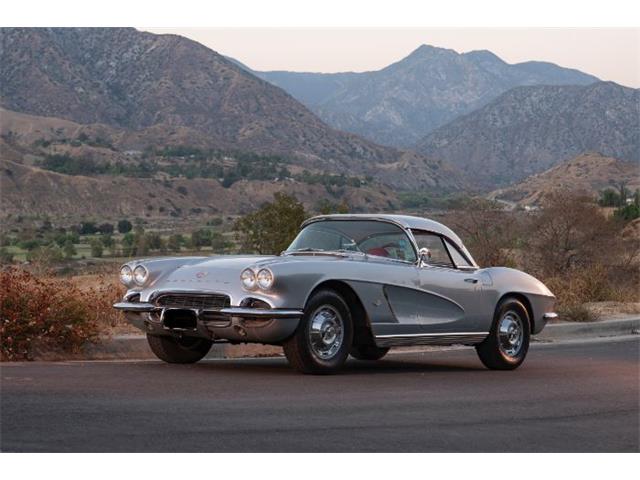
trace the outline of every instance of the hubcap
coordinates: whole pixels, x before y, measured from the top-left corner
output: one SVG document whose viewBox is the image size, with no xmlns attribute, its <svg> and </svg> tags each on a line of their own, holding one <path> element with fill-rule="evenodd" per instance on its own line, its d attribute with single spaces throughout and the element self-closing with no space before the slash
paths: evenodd
<svg viewBox="0 0 640 480">
<path fill-rule="evenodd" d="M 502 317 L 499 324 L 499 338 L 500 350 L 506 355 L 510 357 L 516 357 L 521 350 L 524 338 L 524 328 L 522 320 L 516 312 L 508 311 Z"/>
<path fill-rule="evenodd" d="M 342 345 L 344 337 L 343 321 L 341 316 L 335 308 L 329 305 L 324 305 L 317 309 L 313 314 L 309 330 L 309 339 L 312 351 L 318 357 L 325 360 L 334 357 Z"/>
</svg>

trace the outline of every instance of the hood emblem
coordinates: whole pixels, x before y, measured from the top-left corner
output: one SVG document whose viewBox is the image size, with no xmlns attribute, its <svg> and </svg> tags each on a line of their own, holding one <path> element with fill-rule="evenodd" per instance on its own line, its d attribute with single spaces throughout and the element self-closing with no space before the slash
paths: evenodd
<svg viewBox="0 0 640 480">
<path fill-rule="evenodd" d="M 196 278 L 200 279 L 205 277 L 207 276 L 207 272 L 203 271 L 200 271 L 195 274 Z"/>
</svg>

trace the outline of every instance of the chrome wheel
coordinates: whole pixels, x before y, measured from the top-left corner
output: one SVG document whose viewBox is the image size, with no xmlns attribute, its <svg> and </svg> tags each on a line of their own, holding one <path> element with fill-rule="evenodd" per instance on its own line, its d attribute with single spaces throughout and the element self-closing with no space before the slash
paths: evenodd
<svg viewBox="0 0 640 480">
<path fill-rule="evenodd" d="M 499 339 L 499 346 L 501 351 L 508 357 L 516 357 L 519 353 L 522 347 L 524 339 L 524 324 L 519 315 L 515 312 L 510 310 L 506 312 L 500 320 L 498 327 Z"/>
<path fill-rule="evenodd" d="M 343 320 L 339 312 L 333 306 L 327 305 L 323 305 L 314 312 L 309 327 L 309 341 L 313 354 L 319 358 L 325 360 L 330 359 L 336 355 L 343 343 L 344 339 L 344 327 Z"/>
</svg>

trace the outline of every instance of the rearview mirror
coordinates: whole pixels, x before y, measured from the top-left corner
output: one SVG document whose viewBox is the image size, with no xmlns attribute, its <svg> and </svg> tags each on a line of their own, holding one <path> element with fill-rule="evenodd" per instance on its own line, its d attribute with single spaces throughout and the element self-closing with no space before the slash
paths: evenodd
<svg viewBox="0 0 640 480">
<path fill-rule="evenodd" d="M 431 258 L 431 252 L 428 248 L 424 247 L 423 247 L 419 249 L 419 253 L 420 265 L 425 265 L 429 263 Z"/>
</svg>

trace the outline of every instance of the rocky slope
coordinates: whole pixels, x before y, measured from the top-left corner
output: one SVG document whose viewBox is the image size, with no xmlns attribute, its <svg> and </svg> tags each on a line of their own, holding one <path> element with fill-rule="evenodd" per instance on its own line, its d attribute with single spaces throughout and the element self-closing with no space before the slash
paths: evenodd
<svg viewBox="0 0 640 480">
<path fill-rule="evenodd" d="M 596 151 L 603 155 L 636 162 L 640 161 L 640 90 L 627 88 L 610 82 L 600 82 L 587 86 L 543 86 L 521 87 L 509 91 L 487 105 L 436 130 L 422 140 L 417 147 L 421 152 L 452 163 L 462 169 L 473 181 L 476 186 L 490 188 L 507 185 L 548 169 L 583 152 Z"/>
<path fill-rule="evenodd" d="M 508 64 L 489 51 L 476 51 L 460 54 L 453 50 L 422 45 L 407 57 L 381 70 L 361 73 L 341 73 L 331 74 L 284 72 L 255 72 L 261 77 L 282 88 L 313 110 L 324 120 L 334 127 L 361 135 L 382 144 L 407 147 L 412 145 L 429 132 L 458 116 L 479 108 L 511 88 L 524 85 L 587 84 L 597 81 L 596 77 L 545 62 L 531 62 Z"/>
<path fill-rule="evenodd" d="M 570 191 L 596 197 L 600 191 L 606 188 L 612 188 L 616 189 L 622 182 L 631 192 L 640 187 L 640 165 L 622 161 L 596 153 L 590 152 L 578 156 L 539 174 L 534 175 L 515 185 L 492 192 L 490 198 L 504 200 L 522 205 L 538 205 L 550 194 L 561 191 Z"/>
<path fill-rule="evenodd" d="M 435 188 L 455 188 L 460 186 L 453 170 L 448 170 L 422 156 L 380 146 L 356 136 L 335 130 L 282 90 L 258 78 L 217 53 L 193 41 L 174 35 L 156 35 L 125 28 L 75 29 L 2 29 L 0 46 L 0 105 L 8 110 L 46 117 L 56 117 L 83 125 L 99 123 L 128 133 L 121 136 L 121 149 L 139 149 L 156 145 L 158 138 L 172 140 L 177 131 L 179 141 L 191 141 L 215 148 L 226 148 L 263 153 L 275 153 L 290 156 L 302 165 L 334 172 L 344 172 L 378 176 L 380 180 L 401 188 L 414 188 L 426 185 Z"/>
</svg>

